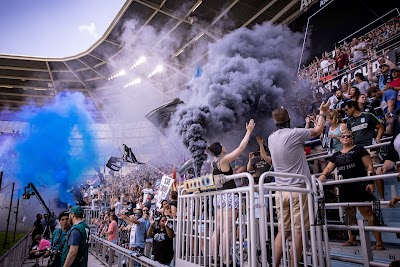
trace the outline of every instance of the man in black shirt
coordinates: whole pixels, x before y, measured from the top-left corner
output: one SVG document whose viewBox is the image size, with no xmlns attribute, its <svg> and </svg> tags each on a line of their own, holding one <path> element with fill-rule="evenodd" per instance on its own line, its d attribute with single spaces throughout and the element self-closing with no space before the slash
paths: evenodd
<svg viewBox="0 0 400 267">
<path fill-rule="evenodd" d="M 376 143 L 381 143 L 381 138 L 384 132 L 384 127 L 380 122 L 373 114 L 369 113 L 361 113 L 357 101 L 349 101 L 344 104 L 345 112 L 349 118 L 347 122 L 347 128 L 353 132 L 355 145 L 359 145 L 363 147 L 367 146 L 372 145 L 372 139 L 375 138 Z M 375 136 L 375 129 L 377 130 L 377 134 Z"/>
<path fill-rule="evenodd" d="M 31 236 L 32 236 L 32 247 L 38 244 L 36 240 L 35 241 L 35 236 L 38 235 L 42 235 L 44 231 L 43 226 L 41 222 L 42 218 L 43 218 L 42 214 L 37 214 L 36 217 L 36 221 L 35 219 L 34 225 Z"/>
<path fill-rule="evenodd" d="M 353 132 L 354 138 L 354 144 L 364 147 L 369 146 L 373 144 L 373 139 L 375 139 L 376 143 L 381 143 L 381 139 L 384 132 L 384 128 L 382 124 L 376 116 L 370 113 L 366 113 L 360 112 L 359 106 L 356 101 L 349 101 L 344 104 L 346 114 L 349 118 L 347 122 L 347 128 Z M 376 180 L 377 189 L 379 193 L 380 199 L 384 199 L 384 184 L 383 180 Z M 373 164 L 379 164 L 380 160 L 378 156 L 376 151 L 368 150 L 372 158 Z M 374 131 L 377 130 L 377 133 Z"/>
</svg>

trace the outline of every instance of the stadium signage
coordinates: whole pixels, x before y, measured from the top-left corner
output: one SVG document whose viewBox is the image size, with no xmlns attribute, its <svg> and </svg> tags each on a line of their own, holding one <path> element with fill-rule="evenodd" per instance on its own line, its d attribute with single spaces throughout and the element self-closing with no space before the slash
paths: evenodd
<svg viewBox="0 0 400 267">
<path fill-rule="evenodd" d="M 335 77 L 329 76 L 326 77 L 325 81 L 328 82 L 332 82 L 331 87 L 335 86 L 339 88 L 340 88 L 345 79 L 347 79 L 347 81 L 351 81 L 354 79 L 354 75 L 358 73 L 362 73 L 366 78 L 368 75 L 368 71 L 367 62 L 363 64 L 358 66 L 352 69 L 348 72 L 341 75 Z M 377 60 L 376 60 L 372 62 L 372 72 L 375 73 L 375 71 L 379 69 L 379 64 Z"/>
<path fill-rule="evenodd" d="M 315 0 L 301 0 L 300 12 L 301 11 L 304 9 L 307 9 L 312 4 L 316 2 Z M 323 1 L 325 0 L 320 0 Z"/>
</svg>

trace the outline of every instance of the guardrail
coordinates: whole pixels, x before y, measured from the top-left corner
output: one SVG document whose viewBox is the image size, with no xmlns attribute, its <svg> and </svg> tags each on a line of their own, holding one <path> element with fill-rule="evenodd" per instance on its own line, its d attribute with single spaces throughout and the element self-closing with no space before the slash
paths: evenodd
<svg viewBox="0 0 400 267">
<path fill-rule="evenodd" d="M 31 242 L 31 235 L 30 237 L 31 232 L 29 232 L 11 248 L 0 257 L 0 267 L 21 267 L 28 254 L 29 248 L 29 246 Z"/>
<path fill-rule="evenodd" d="M 241 173 L 233 175 L 226 176 L 225 181 L 240 178 L 247 178 L 249 181 L 249 186 L 220 191 L 205 192 L 193 194 L 186 194 L 183 188 L 179 190 L 177 219 L 178 223 L 177 227 L 175 260 L 176 266 L 202 266 L 206 265 L 211 266 L 217 262 L 228 264 L 232 255 L 232 263 L 235 267 L 237 263 L 241 266 L 247 265 L 253 267 L 257 266 L 257 247 L 258 239 L 256 235 L 256 230 L 254 226 L 255 221 L 255 189 L 253 177 L 247 173 Z"/>
<path fill-rule="evenodd" d="M 91 245 L 90 252 L 100 261 L 107 266 L 111 267 L 117 264 L 118 267 L 127 266 L 132 266 L 130 267 L 139 266 L 163 267 L 167 266 L 162 264 L 161 264 L 144 256 L 142 256 L 135 254 L 131 251 L 115 244 L 107 241 L 97 236 L 92 234 L 90 237 L 90 241 Z M 113 253 L 116 257 L 117 261 L 113 263 L 114 259 L 110 258 L 106 261 L 106 256 L 109 252 Z M 101 249 L 101 256 L 99 253 L 99 249 Z"/>
<path fill-rule="evenodd" d="M 331 256 L 331 259 L 352 263 L 362 264 L 365 266 L 383 266 L 387 267 L 387 264 L 374 261 L 374 256 L 372 252 L 370 237 L 368 233 L 379 232 L 383 232 L 400 233 L 400 228 L 395 227 L 377 226 L 366 226 L 364 220 L 357 220 L 357 226 L 343 225 L 333 225 L 325 223 L 324 228 L 324 232 L 328 230 L 358 230 L 360 234 L 360 240 L 362 260 L 358 259 L 354 259 L 354 257 L 336 256 Z M 352 178 L 339 180 L 329 181 L 323 183 L 319 181 L 316 175 L 312 175 L 312 182 L 315 186 L 315 193 L 323 198 L 324 186 L 333 186 L 357 182 L 363 182 L 389 179 L 397 177 L 398 173 L 390 173 L 381 175 Z M 352 203 L 326 203 L 325 208 L 341 208 L 351 206 L 359 207 L 364 206 L 373 206 L 372 202 L 356 202 Z M 383 201 L 379 204 L 388 205 L 389 201 Z M 324 215 L 326 223 L 326 212 Z"/>
</svg>

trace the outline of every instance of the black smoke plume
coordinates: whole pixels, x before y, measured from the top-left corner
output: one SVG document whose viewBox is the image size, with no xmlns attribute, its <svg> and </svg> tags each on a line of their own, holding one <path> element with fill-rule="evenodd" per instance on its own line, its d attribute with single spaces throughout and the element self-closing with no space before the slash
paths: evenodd
<svg viewBox="0 0 400 267">
<path fill-rule="evenodd" d="M 202 164 L 207 157 L 205 150 L 207 146 L 207 141 L 219 141 L 223 143 L 233 139 L 242 138 L 243 136 L 234 137 L 226 134 L 234 130 L 245 129 L 245 122 L 254 117 L 258 127 L 266 124 L 266 119 L 270 118 L 273 109 L 281 105 L 287 105 L 285 98 L 291 94 L 292 81 L 296 79 L 296 67 L 300 58 L 301 46 L 301 35 L 292 32 L 285 26 L 266 23 L 256 26 L 252 29 L 242 28 L 228 34 L 213 44 L 209 45 L 208 61 L 203 67 L 203 76 L 194 79 L 189 93 L 185 92 L 189 98 L 184 100 L 187 106 L 181 108 L 176 119 L 177 131 L 193 156 L 197 175 L 199 175 Z"/>
</svg>

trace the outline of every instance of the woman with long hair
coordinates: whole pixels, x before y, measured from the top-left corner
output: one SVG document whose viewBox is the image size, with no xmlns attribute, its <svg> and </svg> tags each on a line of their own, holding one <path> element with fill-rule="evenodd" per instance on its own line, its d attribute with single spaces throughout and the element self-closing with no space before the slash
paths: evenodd
<svg viewBox="0 0 400 267">
<path fill-rule="evenodd" d="M 342 145 L 340 141 L 341 133 L 346 130 L 347 130 L 347 126 L 344 122 L 343 124 L 342 118 L 338 111 L 334 110 L 332 111 L 331 111 L 327 114 L 326 119 L 329 125 L 329 133 L 328 133 L 330 140 L 330 144 L 329 149 L 331 153 L 333 153 L 342 149 Z"/>
<path fill-rule="evenodd" d="M 359 97 L 361 94 L 359 88 L 358 88 L 354 86 L 352 86 L 349 90 L 349 98 L 350 100 L 357 101 Z"/>
<path fill-rule="evenodd" d="M 232 220 L 237 217 L 239 206 L 239 199 L 238 195 L 226 194 L 218 195 L 214 198 L 214 205 L 216 208 L 216 218 L 215 216 L 216 225 L 212 237 L 212 248 L 214 260 L 217 260 L 217 255 L 220 255 L 219 251 L 220 235 L 222 230 L 222 250 L 223 264 L 229 266 L 232 262 L 229 258 L 229 252 L 231 247 L 232 238 L 228 238 L 229 245 L 227 243 L 226 236 L 233 232 L 232 225 Z M 207 149 L 214 157 L 212 164 L 212 175 L 218 175 L 223 174 L 228 176 L 233 174 L 233 170 L 230 164 L 245 150 L 255 125 L 254 121 L 252 118 L 246 125 L 246 133 L 240 144 L 236 149 L 229 153 L 227 151 L 225 147 L 218 142 L 211 144 Z M 229 180 L 223 184 L 222 188 L 217 189 L 219 190 L 231 189 L 236 188 L 235 180 Z M 234 212 L 232 212 L 232 207 L 234 207 Z"/>
</svg>

